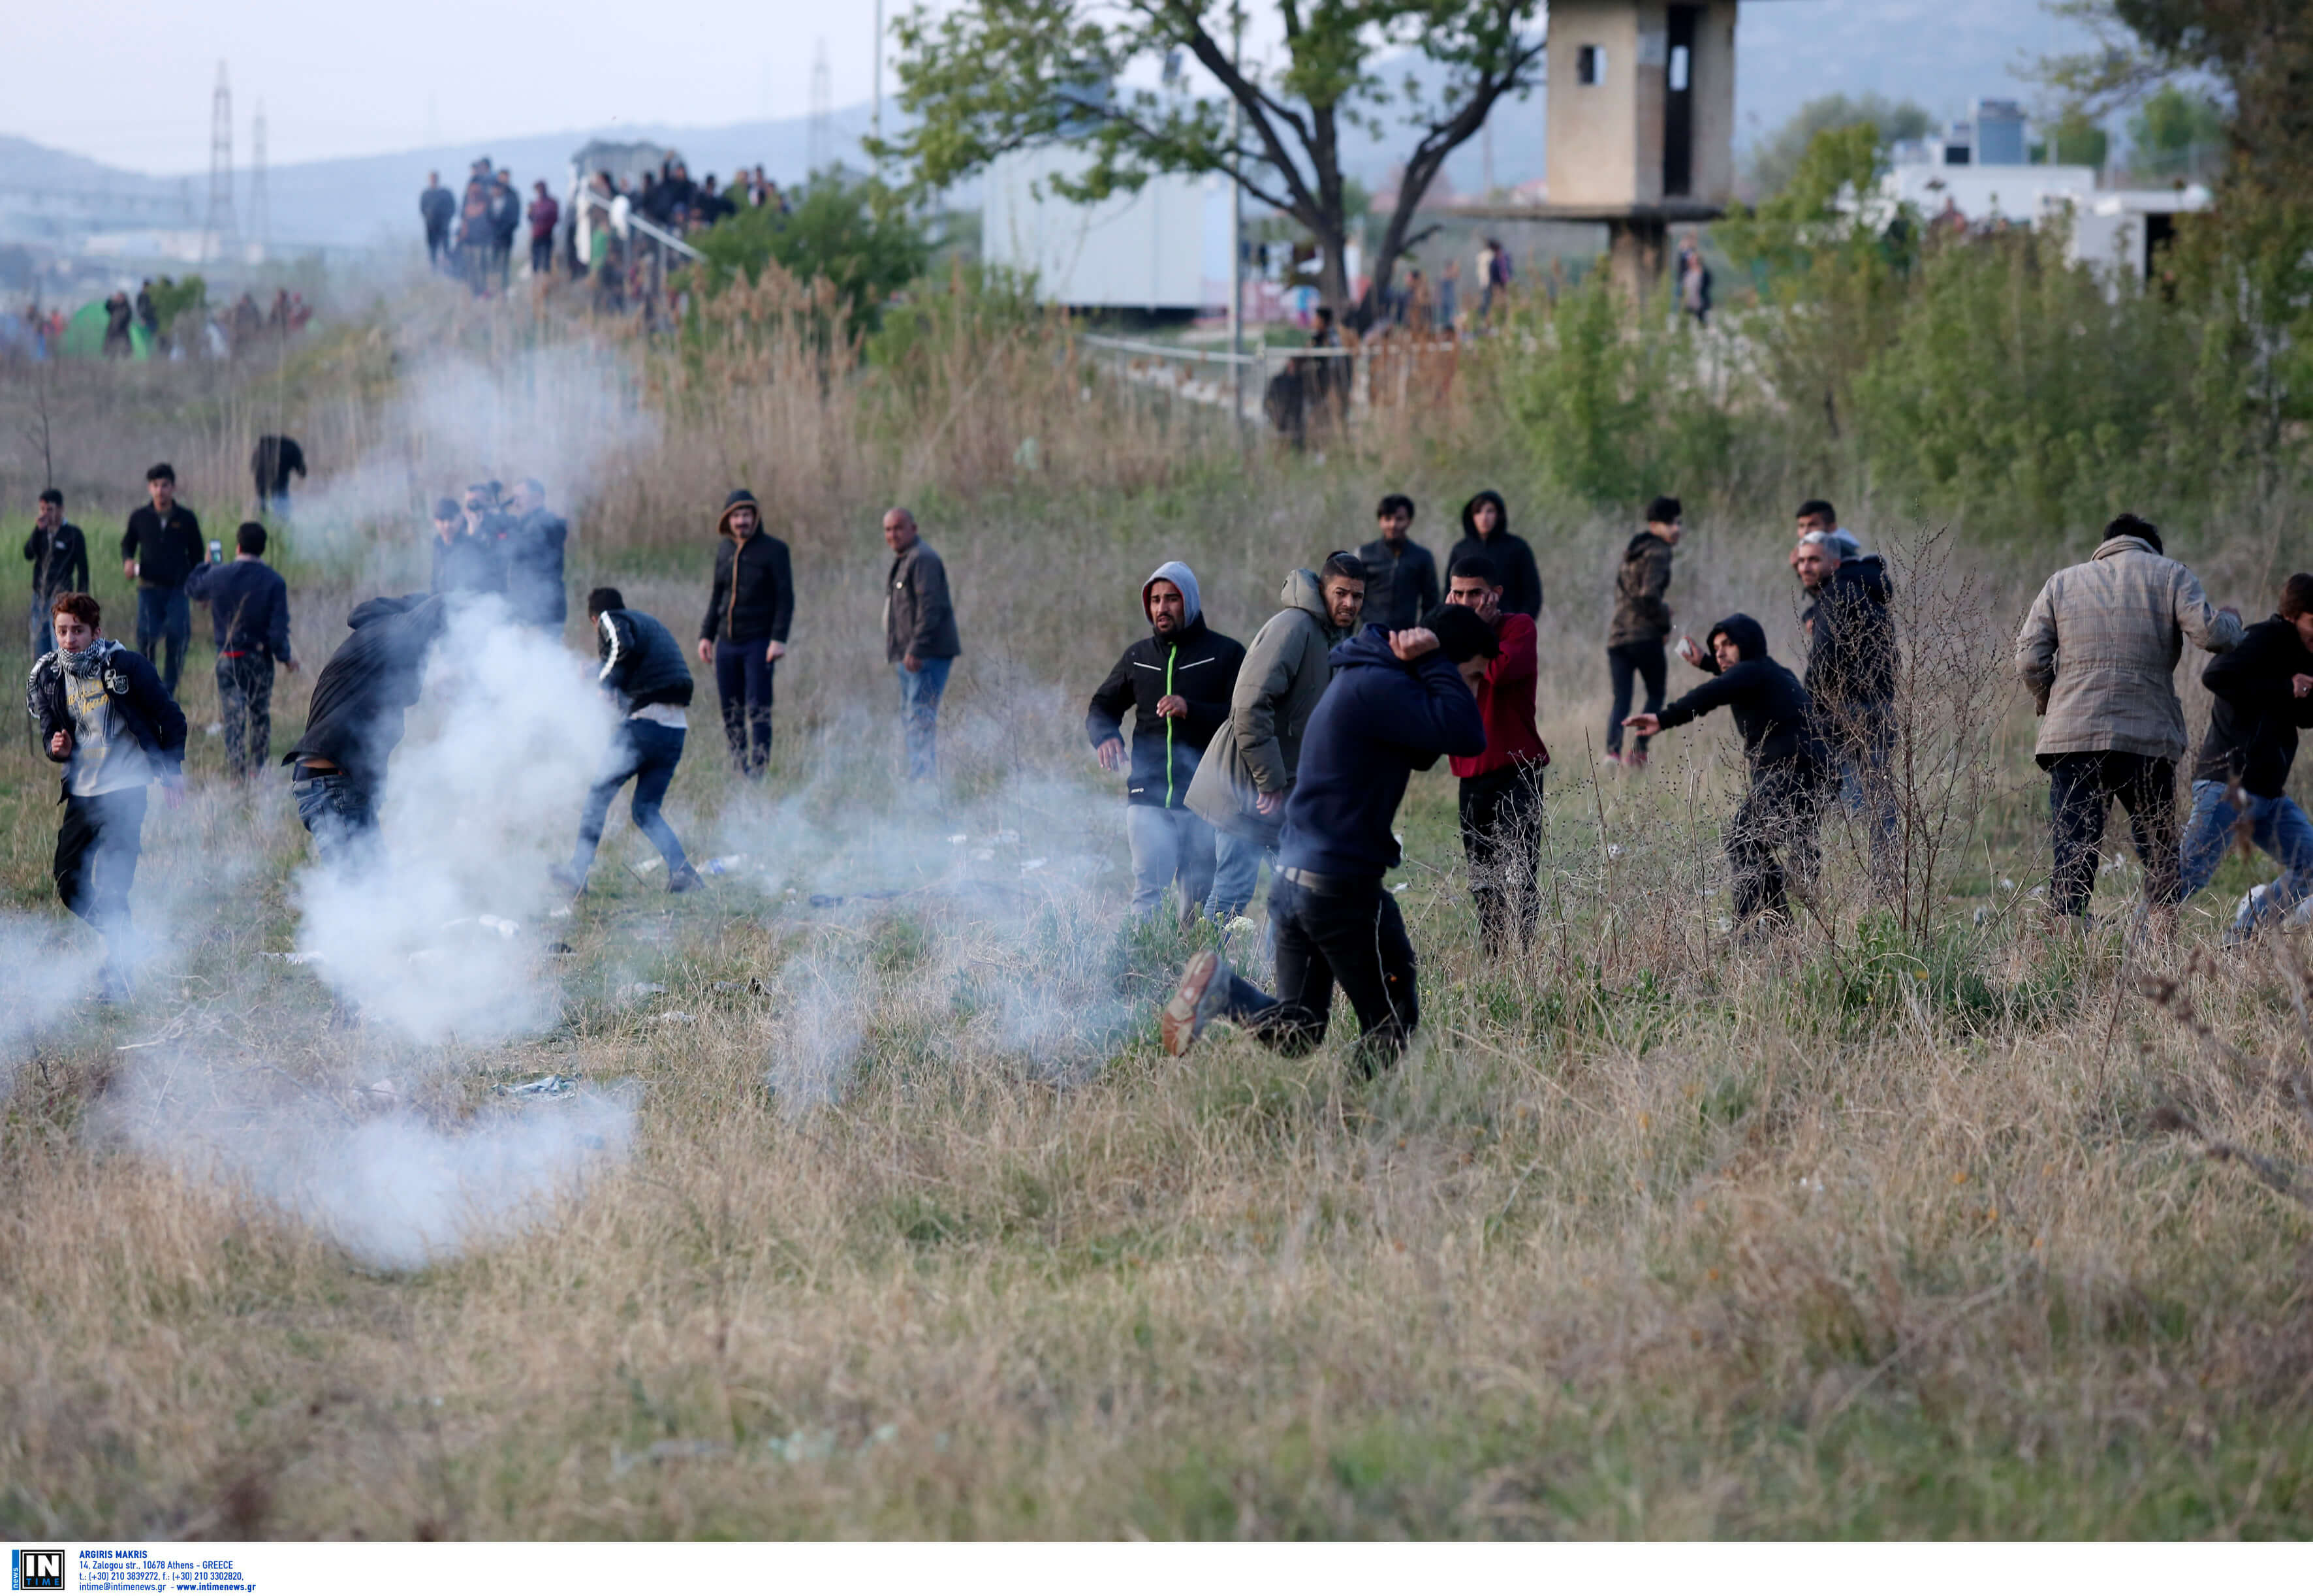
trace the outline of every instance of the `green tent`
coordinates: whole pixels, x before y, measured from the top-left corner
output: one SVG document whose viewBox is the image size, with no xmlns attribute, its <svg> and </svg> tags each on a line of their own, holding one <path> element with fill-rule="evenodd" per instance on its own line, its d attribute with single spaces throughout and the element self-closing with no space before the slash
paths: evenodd
<svg viewBox="0 0 2313 1596">
<path fill-rule="evenodd" d="M 108 318 L 104 302 L 93 302 L 75 313 L 66 323 L 61 354 L 71 358 L 102 358 Z M 144 327 L 132 320 L 130 329 L 132 358 L 142 360 L 151 357 L 151 338 Z"/>
</svg>

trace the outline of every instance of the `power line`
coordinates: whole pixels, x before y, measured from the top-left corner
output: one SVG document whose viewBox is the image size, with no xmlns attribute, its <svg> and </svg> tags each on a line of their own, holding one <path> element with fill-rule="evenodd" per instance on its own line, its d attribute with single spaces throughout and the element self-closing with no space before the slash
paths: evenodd
<svg viewBox="0 0 2313 1596">
<path fill-rule="evenodd" d="M 232 121 L 231 95 L 226 64 L 221 58 L 213 99 L 212 137 L 208 203 L 203 228 L 201 257 L 204 263 L 228 255 L 236 230 L 233 196 Z"/>
<path fill-rule="evenodd" d="M 831 105 L 831 78 L 825 37 L 816 39 L 810 88 L 810 105 L 807 140 L 807 169 L 814 175 L 831 163 L 832 156 Z"/>
<path fill-rule="evenodd" d="M 256 244 L 259 260 L 265 259 L 269 245 L 269 210 L 267 184 L 267 122 L 263 103 L 260 98 L 253 119 L 249 236 Z"/>
</svg>

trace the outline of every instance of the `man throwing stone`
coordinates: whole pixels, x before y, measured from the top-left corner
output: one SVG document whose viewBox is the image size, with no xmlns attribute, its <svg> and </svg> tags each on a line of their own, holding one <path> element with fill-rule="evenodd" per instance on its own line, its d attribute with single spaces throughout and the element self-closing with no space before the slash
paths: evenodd
<svg viewBox="0 0 2313 1596">
<path fill-rule="evenodd" d="M 1164 1046 L 1174 1056 L 1184 1054 L 1212 1019 L 1229 1016 L 1263 1044 L 1292 1056 L 1306 1053 L 1323 1041 L 1337 980 L 1360 1022 L 1359 1061 L 1366 1072 L 1394 1061 L 1419 1018 L 1415 956 L 1396 902 L 1383 879 L 1401 857 L 1392 827 L 1412 770 L 1430 768 L 1440 756 L 1475 757 L 1485 750 L 1485 727 L 1473 690 L 1499 645 L 1492 629 L 1471 609 L 1440 605 L 1418 627 L 1389 634 L 1372 627 L 1332 651 L 1333 679 L 1310 722 L 1279 849 L 1280 870 L 1269 901 L 1276 943 L 1277 995 L 1271 998 L 1236 976 L 1221 955 L 1209 949 L 1193 957 L 1159 1018 Z"/>
</svg>

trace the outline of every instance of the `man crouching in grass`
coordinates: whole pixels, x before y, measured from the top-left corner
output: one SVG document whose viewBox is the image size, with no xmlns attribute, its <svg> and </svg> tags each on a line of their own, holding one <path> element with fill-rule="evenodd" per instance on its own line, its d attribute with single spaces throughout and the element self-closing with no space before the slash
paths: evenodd
<svg viewBox="0 0 2313 1596">
<path fill-rule="evenodd" d="M 1473 609 L 1441 604 L 1413 628 L 1391 633 L 1372 626 L 1332 651 L 1332 680 L 1310 718 L 1279 846 L 1279 866 L 1270 898 L 1279 991 L 1272 998 L 1236 975 L 1219 953 L 1205 950 L 1192 958 L 1160 1018 L 1166 1051 L 1183 1055 L 1211 1020 L 1227 1015 L 1267 1046 L 1290 1056 L 1307 1052 L 1324 1040 L 1336 981 L 1350 1000 L 1361 1027 L 1359 1063 L 1369 1076 L 1376 1062 L 1393 1065 L 1419 1019 L 1415 956 L 1394 897 L 1383 881 L 1401 856 L 1392 827 L 1412 771 L 1432 767 L 1441 756 L 1475 757 L 1486 751 L 1486 728 L 1473 691 L 1499 647 L 1495 632 Z"/>
<path fill-rule="evenodd" d="M 60 900 L 103 935 L 108 947 L 101 989 L 105 1002 L 123 1001 L 131 994 L 130 893 L 141 852 L 141 833 L 150 782 L 161 781 L 171 805 L 181 802 L 186 719 L 146 658 L 101 634 L 101 605 L 90 594 L 69 592 L 56 596 L 50 615 L 57 648 L 37 661 L 28 680 L 27 704 L 49 759 L 66 767 L 61 793 L 65 811 L 55 850 L 53 873 Z"/>
</svg>

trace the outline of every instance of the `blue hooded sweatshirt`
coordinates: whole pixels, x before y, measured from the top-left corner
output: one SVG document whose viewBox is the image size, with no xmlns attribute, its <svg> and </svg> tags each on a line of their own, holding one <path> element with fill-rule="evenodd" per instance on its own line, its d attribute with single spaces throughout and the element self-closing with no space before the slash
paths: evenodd
<svg viewBox="0 0 2313 1596">
<path fill-rule="evenodd" d="M 1391 828 L 1412 770 L 1431 768 L 1441 756 L 1477 757 L 1486 750 L 1485 727 L 1476 698 L 1443 651 L 1435 651 L 1409 664 L 1397 660 L 1381 627 L 1369 627 L 1331 650 L 1332 679 L 1308 722 L 1279 846 L 1280 864 L 1328 875 L 1378 880 L 1401 856 Z"/>
</svg>

